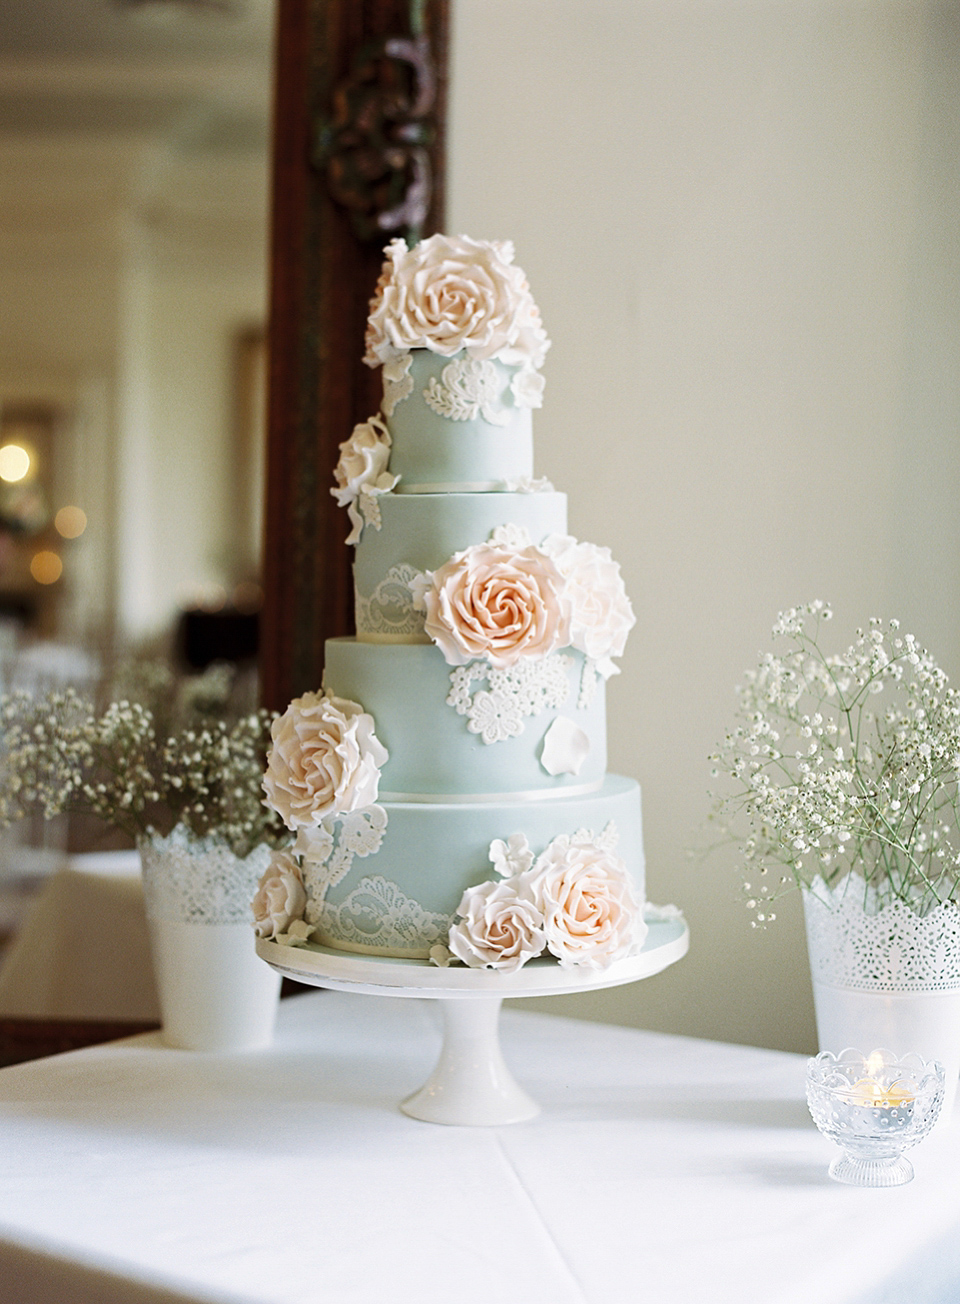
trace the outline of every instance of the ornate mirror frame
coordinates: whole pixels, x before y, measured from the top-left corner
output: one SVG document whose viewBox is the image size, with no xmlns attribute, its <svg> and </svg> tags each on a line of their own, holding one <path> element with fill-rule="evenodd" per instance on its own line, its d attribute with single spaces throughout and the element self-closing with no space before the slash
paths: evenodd
<svg viewBox="0 0 960 1304">
<path fill-rule="evenodd" d="M 365 321 L 382 262 L 382 247 L 394 236 L 416 239 L 443 227 L 444 147 L 450 0 L 279 0 L 276 62 L 271 251 L 270 348 L 261 666 L 261 693 L 265 706 L 282 710 L 293 696 L 319 688 L 325 639 L 352 631 L 353 588 L 345 522 L 329 491 L 340 445 L 355 424 L 379 410 L 379 375 L 362 364 Z"/>
</svg>

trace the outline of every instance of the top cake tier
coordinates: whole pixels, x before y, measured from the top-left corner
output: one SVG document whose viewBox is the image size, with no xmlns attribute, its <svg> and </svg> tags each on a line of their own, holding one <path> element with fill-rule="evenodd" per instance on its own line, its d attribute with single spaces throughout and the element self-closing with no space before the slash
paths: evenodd
<svg viewBox="0 0 960 1304">
<path fill-rule="evenodd" d="M 390 473 L 399 477 L 394 489 L 397 494 L 476 493 L 515 488 L 533 478 L 533 456 L 531 407 L 517 399 L 516 392 L 529 377 L 524 369 L 494 360 L 474 360 L 462 351 L 449 358 L 419 347 L 398 363 L 384 368 L 384 417 L 391 438 Z M 399 372 L 400 383 L 391 378 Z"/>
<path fill-rule="evenodd" d="M 533 476 L 531 409 L 542 405 L 543 379 L 540 372 L 549 344 L 525 276 L 515 262 L 510 242 L 474 240 L 465 236 L 434 235 L 410 248 L 400 239 L 389 244 L 368 320 L 365 363 L 383 369 L 383 412 L 391 444 L 390 475 L 397 493 L 482 492 L 513 487 Z"/>
</svg>

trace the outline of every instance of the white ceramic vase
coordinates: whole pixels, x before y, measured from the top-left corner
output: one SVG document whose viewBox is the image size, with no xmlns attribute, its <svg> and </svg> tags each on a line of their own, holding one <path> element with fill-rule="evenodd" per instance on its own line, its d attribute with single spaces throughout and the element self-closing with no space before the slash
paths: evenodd
<svg viewBox="0 0 960 1304">
<path fill-rule="evenodd" d="M 960 906 L 943 905 L 920 917 L 899 900 L 881 905 L 874 890 L 852 873 L 830 889 L 819 879 L 803 894 L 808 946 L 815 1002 L 819 1050 L 837 1053 L 848 1047 L 867 1052 L 884 1047 L 899 1056 L 912 1052 L 943 1062 L 945 1070 L 944 1117 L 949 1117 L 955 1099 L 960 1068 Z"/>
<path fill-rule="evenodd" d="M 241 860 L 227 847 L 213 839 L 196 840 L 180 825 L 167 837 L 141 841 L 140 849 L 150 942 L 161 1011 L 163 1040 L 168 1046 L 197 1051 L 238 1051 L 262 1048 L 271 1043 L 277 1011 L 281 977 L 256 955 L 251 904 L 258 882 L 270 859 L 270 848 L 262 845 Z"/>
</svg>

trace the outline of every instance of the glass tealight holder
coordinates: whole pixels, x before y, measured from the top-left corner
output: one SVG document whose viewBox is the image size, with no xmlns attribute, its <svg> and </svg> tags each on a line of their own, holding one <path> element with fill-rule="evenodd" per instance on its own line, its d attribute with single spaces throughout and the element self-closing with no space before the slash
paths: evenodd
<svg viewBox="0 0 960 1304">
<path fill-rule="evenodd" d="M 899 1057 L 887 1050 L 875 1050 L 868 1055 L 853 1049 L 845 1049 L 837 1055 L 825 1051 L 807 1062 L 806 1088 L 809 1110 L 820 1132 L 841 1146 L 843 1152 L 830 1164 L 829 1175 L 835 1180 L 852 1185 L 874 1187 L 896 1186 L 911 1181 L 915 1171 L 902 1152 L 921 1141 L 937 1121 L 944 1095 L 944 1069 L 939 1061 L 926 1061 L 914 1053 Z"/>
</svg>

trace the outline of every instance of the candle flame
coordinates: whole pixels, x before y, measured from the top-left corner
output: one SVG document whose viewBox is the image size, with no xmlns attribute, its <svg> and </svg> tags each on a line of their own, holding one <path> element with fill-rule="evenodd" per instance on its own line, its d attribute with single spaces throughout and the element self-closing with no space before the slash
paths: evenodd
<svg viewBox="0 0 960 1304">
<path fill-rule="evenodd" d="M 883 1058 L 882 1053 L 878 1050 L 874 1050 L 866 1059 L 864 1067 L 867 1077 L 872 1078 L 876 1078 L 879 1074 L 883 1066 Z"/>
</svg>

